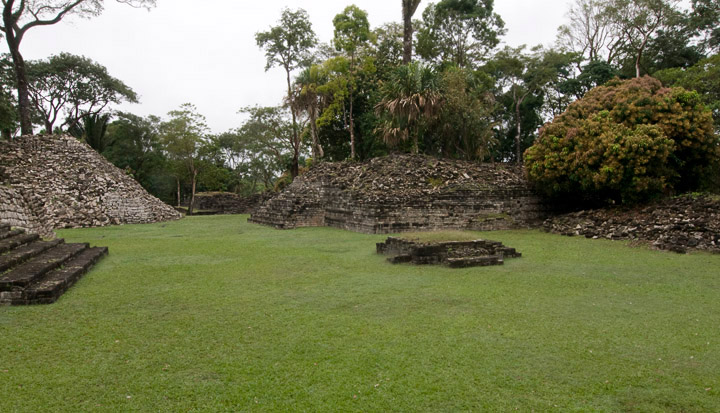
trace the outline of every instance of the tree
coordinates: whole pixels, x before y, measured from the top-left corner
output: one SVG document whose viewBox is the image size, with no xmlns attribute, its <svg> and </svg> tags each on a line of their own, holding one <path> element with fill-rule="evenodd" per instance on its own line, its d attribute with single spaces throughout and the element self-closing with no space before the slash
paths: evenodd
<svg viewBox="0 0 720 413">
<path fill-rule="evenodd" d="M 720 159 L 720 142 L 713 132 L 711 112 L 703 105 L 699 94 L 680 88 L 664 88 L 657 79 L 646 76 L 625 81 L 615 80 L 589 91 L 584 98 L 573 103 L 565 113 L 543 127 L 535 144 L 526 151 L 526 169 L 531 180 L 546 194 L 556 196 L 584 196 L 601 200 L 609 199 L 626 202 L 641 200 L 673 190 L 684 191 L 697 189 Z"/>
<path fill-rule="evenodd" d="M 412 50 L 413 34 L 412 17 L 415 13 L 421 1 L 422 0 L 402 0 L 403 33 L 403 64 L 409 64 L 412 59 Z"/>
<path fill-rule="evenodd" d="M 83 117 L 100 114 L 110 103 L 119 103 L 123 101 L 137 102 L 137 96 L 135 92 L 121 81 L 109 75 L 105 67 L 85 57 L 62 53 L 50 57 L 46 60 L 32 61 L 27 62 L 28 88 L 32 106 L 39 113 L 43 120 L 46 133 L 52 133 L 54 124 L 63 112 L 65 118 L 64 125 L 71 128 Z"/>
<path fill-rule="evenodd" d="M 168 160 L 159 133 L 161 119 L 155 116 L 141 117 L 130 113 L 118 112 L 114 114 L 115 119 L 108 126 L 105 138 L 113 143 L 102 153 L 109 161 L 133 177 L 151 194 L 168 203 L 172 203 L 177 195 L 175 177 L 172 173 L 172 166 Z"/>
<path fill-rule="evenodd" d="M 83 117 L 80 121 L 76 122 L 69 128 L 68 132 L 73 136 L 84 141 L 92 148 L 96 151 L 101 154 L 107 150 L 113 143 L 112 137 L 107 135 L 107 129 L 109 125 L 111 116 L 107 113 L 103 114 L 89 114 Z"/>
<path fill-rule="evenodd" d="M 693 90 L 698 92 L 706 105 L 712 111 L 714 120 L 716 134 L 720 135 L 720 55 L 714 55 L 712 57 L 702 60 L 695 65 L 687 69 L 679 68 L 666 69 L 653 74 L 666 85 L 671 86 L 683 87 L 688 90 Z"/>
<path fill-rule="evenodd" d="M 564 61 L 555 59 L 556 55 L 553 51 L 546 51 L 540 46 L 531 49 L 530 53 L 524 53 L 525 45 L 518 48 L 512 48 L 508 47 L 497 53 L 494 59 L 486 66 L 486 70 L 493 74 L 498 81 L 500 88 L 511 97 L 515 128 L 515 161 L 521 164 L 523 149 L 522 141 L 523 129 L 522 106 L 526 99 L 536 94 L 542 93 L 544 86 L 556 79 Z"/>
<path fill-rule="evenodd" d="M 581 54 L 589 62 L 603 61 L 608 64 L 613 64 L 621 52 L 626 41 L 618 26 L 613 22 L 608 12 L 609 0 L 575 0 L 567 13 L 568 23 L 559 27 L 557 42 L 561 49 Z"/>
<path fill-rule="evenodd" d="M 176 162 L 176 175 L 178 194 L 178 206 L 180 201 L 180 187 L 181 171 L 183 167 L 188 174 L 191 186 L 191 195 L 188 210 L 190 216 L 193 212 L 195 195 L 198 175 L 203 167 L 201 148 L 206 142 L 207 127 L 204 116 L 198 113 L 194 105 L 186 103 L 177 110 L 169 112 L 170 119 L 160 124 L 160 135 L 170 159 Z"/>
<path fill-rule="evenodd" d="M 434 152 L 442 156 L 477 161 L 482 161 L 488 157 L 492 148 L 496 143 L 493 133 L 492 113 L 494 108 L 494 97 L 489 89 L 493 80 L 483 73 L 474 73 L 470 70 L 452 67 L 446 70 L 440 74 L 440 92 L 442 96 L 442 105 L 436 118 L 432 120 L 428 135 L 433 137 L 438 148 Z"/>
<path fill-rule="evenodd" d="M 367 13 L 354 5 L 350 5 L 344 9 L 343 13 L 336 15 L 333 21 L 334 27 L 334 42 L 337 49 L 346 52 L 349 56 L 350 60 L 348 84 L 349 90 L 349 121 L 350 143 L 351 153 L 350 158 L 355 160 L 355 129 L 353 105 L 353 94 L 355 86 L 355 76 L 357 52 L 360 47 L 370 39 L 371 34 L 367 17 Z"/>
<path fill-rule="evenodd" d="M 291 71 L 308 64 L 309 60 L 309 50 L 318 43 L 307 14 L 305 10 L 292 11 L 286 8 L 282 12 L 281 18 L 277 26 L 271 27 L 269 31 L 256 33 L 255 37 L 258 47 L 265 49 L 266 63 L 265 71 L 280 65 L 286 71 L 287 90 L 287 97 L 292 119 L 292 125 L 293 147 L 299 148 L 294 152 L 290 171 L 293 179 L 299 174 L 299 149 L 301 144 L 297 121 L 296 106 L 294 102 L 295 97 L 293 93 L 291 81 Z"/>
<path fill-rule="evenodd" d="M 690 25 L 699 38 L 702 49 L 707 54 L 720 52 L 720 3 L 716 0 L 691 0 L 692 12 L 689 17 Z"/>
<path fill-rule="evenodd" d="M 374 49 L 369 53 L 373 58 L 378 71 L 378 75 L 383 78 L 403 62 L 403 27 L 397 23 L 386 23 L 373 30 L 373 37 L 375 40 Z"/>
<path fill-rule="evenodd" d="M 318 88 L 328 81 L 321 66 L 314 65 L 303 70 L 296 80 L 296 88 L 298 89 L 296 101 L 299 110 L 305 112 L 308 117 L 309 130 L 312 142 L 312 154 L 313 160 L 318 161 L 325 155 L 322 146 L 319 141 L 318 127 L 317 123 L 325 104 L 325 100 Z"/>
<path fill-rule="evenodd" d="M 269 184 L 275 173 L 291 169 L 296 161 L 296 154 L 303 153 L 302 141 L 294 139 L 293 126 L 285 109 L 281 107 L 248 107 L 241 110 L 249 115 L 249 119 L 237 130 L 240 138 L 249 143 L 248 148 L 254 159 L 263 159 L 266 164 L 265 170 L 261 171 L 265 176 L 265 183 Z M 253 167 L 260 170 L 256 162 Z"/>
<path fill-rule="evenodd" d="M 423 13 L 422 25 L 418 32 L 418 39 L 417 52 L 424 59 L 438 63 L 453 63 L 460 67 L 467 68 L 473 68 L 483 62 L 488 55 L 499 43 L 499 38 L 504 32 L 504 23 L 500 16 L 493 12 L 493 6 L 494 0 L 442 0 L 436 4 L 430 3 Z"/>
<path fill-rule="evenodd" d="M 16 79 L 19 117 L 21 126 L 21 133 L 25 135 L 32 134 L 32 120 L 27 70 L 25 62 L 20 50 L 20 46 L 27 31 L 34 27 L 52 25 L 59 22 L 69 15 L 75 15 L 86 17 L 99 15 L 103 10 L 104 0 L 3 0 L 2 23 L 0 30 L 4 35 L 12 58 Z M 156 0 L 115 0 L 122 3 L 137 7 L 143 6 L 148 7 L 154 6 Z"/>
<path fill-rule="evenodd" d="M 381 85 L 381 92 L 382 98 L 375 108 L 377 114 L 384 117 L 384 121 L 377 130 L 382 138 L 387 144 L 392 145 L 412 139 L 412 153 L 419 154 L 419 143 L 420 137 L 426 130 L 430 121 L 436 116 L 442 104 L 437 75 L 433 70 L 426 66 L 414 62 L 409 64 L 398 67 L 389 80 Z"/>
<path fill-rule="evenodd" d="M 624 38 L 625 44 L 635 62 L 635 77 L 641 77 L 641 64 L 644 52 L 653 35 L 676 13 L 675 6 L 678 0 L 612 0 L 607 12 L 609 17 L 617 26 Z"/>
</svg>

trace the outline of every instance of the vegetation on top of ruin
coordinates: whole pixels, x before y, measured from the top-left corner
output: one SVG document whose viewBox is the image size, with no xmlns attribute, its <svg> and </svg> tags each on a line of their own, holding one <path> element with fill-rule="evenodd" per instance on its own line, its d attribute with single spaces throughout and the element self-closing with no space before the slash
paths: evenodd
<svg viewBox="0 0 720 413">
<path fill-rule="evenodd" d="M 101 63 L 63 53 L 45 60 L 25 62 L 19 50 L 23 34 L 35 26 L 56 24 L 73 14 L 92 16 L 101 12 L 103 1 L 82 0 L 75 2 L 34 2 L 25 9 L 16 1 L 5 2 L 2 31 L 10 49 L 0 87 L 0 128 L 7 139 L 21 126 L 26 133 L 35 125 L 45 126 L 45 133 L 70 132 L 95 145 L 113 163 L 132 174 L 149 192 L 174 205 L 198 191 L 229 191 L 245 194 L 284 187 L 301 172 L 303 165 L 349 160 L 364 161 L 398 151 L 477 162 L 522 162 L 523 153 L 536 142 L 543 147 L 542 126 L 562 114 L 590 90 L 616 78 L 627 79 L 649 75 L 659 78 L 665 87 L 679 86 L 698 92 L 700 101 L 712 111 L 716 135 L 720 129 L 718 66 L 720 7 L 715 0 L 694 0 L 685 5 L 672 0 L 573 0 L 553 46 L 501 46 L 506 27 L 492 0 L 441 0 L 424 4 L 414 0 L 397 3 L 398 21 L 371 28 L 366 11 L 356 5 L 341 6 L 333 20 L 332 42 L 319 45 L 308 14 L 303 9 L 283 9 L 276 23 L 255 34 L 255 43 L 266 55 L 266 68 L 282 67 L 285 98 L 273 106 L 240 108 L 247 118 L 236 128 L 215 135 L 206 128 L 185 131 L 194 143 L 179 155 L 176 144 L 179 134 L 168 126 L 203 116 L 189 104 L 169 113 L 167 118 L 110 112 L 110 103 L 137 99 L 130 86 L 108 75 Z M 649 140 L 665 148 L 653 164 L 663 167 L 663 152 L 673 161 L 675 153 L 652 128 L 635 129 L 607 123 L 604 128 L 630 140 Z M 70 60 L 104 79 L 97 87 L 79 88 L 78 83 L 43 80 L 62 79 L 68 68 L 53 61 Z M 645 177 L 627 186 L 627 178 L 612 180 L 626 192 L 616 199 L 641 199 L 667 185 L 659 180 Z M 584 191 L 598 191 L 597 197 L 605 197 L 603 185 L 585 185 Z M 136 5 L 153 6 L 154 0 L 122 1 Z M 666 171 L 648 168 L 647 177 L 664 175 Z M 702 171 L 717 182 L 718 170 Z M 66 96 L 65 103 L 47 101 L 56 96 Z M 92 128 L 81 127 L 89 117 L 95 119 Z M 683 184 L 677 190 L 696 190 L 701 188 Z"/>
<path fill-rule="evenodd" d="M 527 150 L 525 162 L 530 179 L 547 195 L 555 197 L 576 196 L 598 200 L 611 199 L 624 203 L 646 200 L 666 193 L 681 192 L 710 186 L 720 170 L 720 138 L 714 133 L 712 113 L 703 103 L 699 94 L 679 87 L 663 88 L 661 82 L 650 76 L 623 81 L 615 80 L 591 90 L 581 99 L 571 104 L 566 111 L 541 129 L 539 139 Z"/>
</svg>

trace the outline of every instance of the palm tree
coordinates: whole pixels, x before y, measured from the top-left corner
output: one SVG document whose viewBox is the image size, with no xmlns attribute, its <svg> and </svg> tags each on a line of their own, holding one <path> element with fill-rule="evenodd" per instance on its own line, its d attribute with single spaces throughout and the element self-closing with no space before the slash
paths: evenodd
<svg viewBox="0 0 720 413">
<path fill-rule="evenodd" d="M 406 141 L 411 135 L 413 140 L 413 153 L 417 154 L 419 150 L 418 145 L 419 137 L 425 130 L 429 122 L 436 117 L 442 104 L 442 97 L 438 83 L 438 75 L 430 68 L 417 63 L 410 64 L 398 67 L 391 75 L 389 80 L 381 85 L 382 100 L 374 107 L 378 116 L 386 115 L 383 123 L 377 130 L 388 145 L 395 145 L 399 140 Z"/>
<path fill-rule="evenodd" d="M 68 129 L 68 133 L 77 138 L 84 141 L 97 152 L 102 154 L 108 147 L 112 146 L 113 142 L 106 134 L 111 116 L 107 114 L 88 114 L 81 118 L 81 122 L 74 122 Z"/>
<path fill-rule="evenodd" d="M 413 35 L 412 18 L 418 7 L 421 0 L 402 0 L 402 13 L 404 30 L 403 31 L 403 64 L 410 64 L 412 57 L 412 39 Z"/>
<path fill-rule="evenodd" d="M 326 103 L 322 94 L 318 92 L 318 87 L 326 82 L 326 78 L 320 66 L 314 65 L 303 70 L 298 76 L 295 81 L 296 93 L 295 103 L 299 112 L 305 112 L 308 117 L 309 124 L 312 141 L 312 152 L 313 160 L 317 161 L 324 156 L 324 152 L 319 140 L 317 125 L 317 121 Z"/>
</svg>

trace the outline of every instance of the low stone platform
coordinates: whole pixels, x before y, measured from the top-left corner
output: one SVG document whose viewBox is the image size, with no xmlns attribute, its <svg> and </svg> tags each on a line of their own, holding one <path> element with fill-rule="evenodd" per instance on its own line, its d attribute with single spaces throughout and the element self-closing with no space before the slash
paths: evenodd
<svg viewBox="0 0 720 413">
<path fill-rule="evenodd" d="M 61 239 L 42 241 L 37 234 L 26 234 L 24 230 L 12 230 L 8 224 L 0 224 L 0 305 L 24 305 L 53 303 L 97 262 L 109 252 L 106 247 L 90 248 L 88 244 L 67 244 Z"/>
<path fill-rule="evenodd" d="M 376 243 L 376 249 L 378 254 L 392 255 L 387 260 L 392 263 L 409 263 L 419 265 L 435 264 L 440 265 L 446 265 L 452 268 L 460 268 L 477 266 L 500 265 L 504 264 L 504 259 L 521 257 L 521 253 L 517 252 L 514 248 L 505 247 L 501 242 L 486 240 L 440 242 L 432 243 L 424 243 L 396 237 L 390 237 L 383 243 Z"/>
<path fill-rule="evenodd" d="M 329 226 L 364 233 L 391 233 L 458 229 L 482 231 L 538 227 L 553 209 L 537 196 L 525 178 L 521 166 L 501 164 L 482 164 L 457 160 L 439 159 L 422 155 L 391 155 L 361 162 L 320 163 L 315 165 L 306 173 L 298 177 L 281 193 L 265 202 L 253 212 L 249 221 L 282 229 L 316 226 Z"/>
</svg>

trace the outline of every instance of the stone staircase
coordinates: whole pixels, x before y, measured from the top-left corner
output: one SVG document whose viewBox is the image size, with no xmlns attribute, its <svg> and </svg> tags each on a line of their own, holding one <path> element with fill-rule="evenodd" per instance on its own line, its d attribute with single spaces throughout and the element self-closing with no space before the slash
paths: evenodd
<svg viewBox="0 0 720 413">
<path fill-rule="evenodd" d="M 0 306 L 9 305 L 49 304 L 54 302 L 98 261 L 108 253 L 108 249 L 104 247 L 90 248 L 88 244 L 67 244 L 61 239 L 43 242 L 37 234 L 28 234 L 23 230 L 11 229 L 9 225 L 0 223 Z"/>
</svg>

